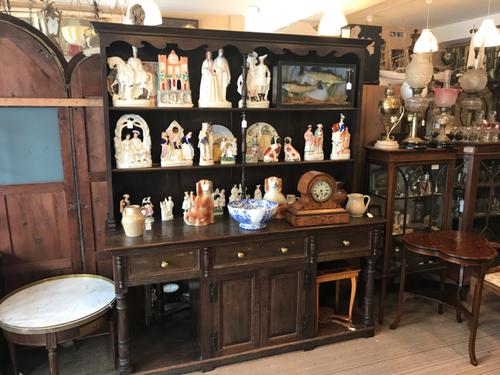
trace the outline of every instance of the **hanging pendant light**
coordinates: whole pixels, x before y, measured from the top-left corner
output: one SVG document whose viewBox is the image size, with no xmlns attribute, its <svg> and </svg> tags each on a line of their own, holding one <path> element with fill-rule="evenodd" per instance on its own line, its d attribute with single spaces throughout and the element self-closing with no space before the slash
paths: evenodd
<svg viewBox="0 0 500 375">
<path fill-rule="evenodd" d="M 487 18 L 483 19 L 479 28 L 473 36 L 473 43 L 474 47 L 481 47 L 484 43 L 484 47 L 491 47 L 500 45 L 500 33 L 495 24 L 494 20 L 491 18 L 489 18 L 490 14 L 491 0 L 488 0 L 488 9 Z"/>
<path fill-rule="evenodd" d="M 438 43 L 436 38 L 433 34 L 429 27 L 430 4 L 432 3 L 432 0 L 426 0 L 427 8 L 427 24 L 426 28 L 422 30 L 422 32 L 420 36 L 417 40 L 413 49 L 413 53 L 425 53 L 434 52 L 438 51 Z"/>
<path fill-rule="evenodd" d="M 320 21 L 318 28 L 318 34 L 325 36 L 341 36 L 341 28 L 348 24 L 345 16 L 339 4 L 335 2 L 326 10 Z"/>
<path fill-rule="evenodd" d="M 128 3 L 127 9 L 125 17 L 123 21 L 124 24 L 141 25 L 147 25 L 151 26 L 156 25 L 161 25 L 163 21 L 160 9 L 154 0 L 130 0 Z"/>
</svg>

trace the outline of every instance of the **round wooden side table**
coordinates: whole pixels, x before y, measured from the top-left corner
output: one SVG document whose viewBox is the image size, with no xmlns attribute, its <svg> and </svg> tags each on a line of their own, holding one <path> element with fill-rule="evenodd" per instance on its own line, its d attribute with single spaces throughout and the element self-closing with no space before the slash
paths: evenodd
<svg viewBox="0 0 500 375">
<path fill-rule="evenodd" d="M 75 274 L 55 277 L 41 280 L 25 286 L 9 294 L 0 301 L 0 326 L 8 343 L 14 373 L 18 375 L 18 370 L 15 352 L 15 345 L 36 346 L 42 346 L 47 347 L 50 371 L 52 375 L 58 374 L 57 345 L 63 342 L 71 341 L 75 342 L 80 338 L 102 330 L 109 330 L 111 335 L 112 349 L 116 365 L 116 341 L 115 322 L 113 305 L 115 298 L 114 284 L 111 280 L 97 275 Z"/>
<path fill-rule="evenodd" d="M 413 232 L 402 237 L 404 244 L 401 256 L 402 261 L 401 265 L 400 284 L 396 317 L 390 328 L 395 330 L 400 322 L 402 314 L 402 306 L 406 296 L 413 295 L 444 303 L 455 308 L 457 312 L 457 321 L 462 322 L 462 313 L 470 323 L 469 348 L 469 355 L 471 364 L 477 367 L 478 363 L 475 352 L 475 342 L 485 273 L 495 258 L 497 253 L 486 238 L 474 233 L 458 231 L 444 230 L 428 232 Z M 441 259 L 446 262 L 460 265 L 460 277 L 457 289 L 454 294 L 446 294 L 441 291 L 429 291 L 409 292 L 405 290 L 406 256 L 407 251 L 427 256 L 433 256 Z M 479 273 L 472 303 L 472 311 L 467 310 L 460 299 L 461 291 L 465 266 L 475 267 Z"/>
</svg>

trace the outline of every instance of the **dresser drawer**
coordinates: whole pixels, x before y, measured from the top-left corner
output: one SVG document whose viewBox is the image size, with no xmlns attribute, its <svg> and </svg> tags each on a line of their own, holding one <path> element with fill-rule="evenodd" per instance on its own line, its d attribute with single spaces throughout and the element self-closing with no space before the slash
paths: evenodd
<svg viewBox="0 0 500 375">
<path fill-rule="evenodd" d="M 159 277 L 168 276 L 168 280 L 174 277 L 182 278 L 189 277 L 189 273 L 199 272 L 200 268 L 199 253 L 198 249 L 182 250 L 167 251 L 151 254 L 141 254 L 133 255 L 128 257 L 128 276 L 129 280 L 134 280 L 146 277 Z"/>
<path fill-rule="evenodd" d="M 241 265 L 245 265 L 268 261 L 284 260 L 289 259 L 305 258 L 307 255 L 306 247 L 304 238 L 281 238 L 259 241 L 243 242 L 219 246 L 214 249 L 213 267 L 214 269 Z"/>
<path fill-rule="evenodd" d="M 366 252 L 367 256 L 371 248 L 371 230 L 361 230 L 359 231 L 340 231 L 332 233 L 326 233 L 318 234 L 316 238 L 316 246 L 318 257 L 318 261 L 325 260 L 332 260 L 346 258 L 355 255 L 352 253 L 361 253 Z M 366 254 L 356 254 L 361 256 Z"/>
</svg>

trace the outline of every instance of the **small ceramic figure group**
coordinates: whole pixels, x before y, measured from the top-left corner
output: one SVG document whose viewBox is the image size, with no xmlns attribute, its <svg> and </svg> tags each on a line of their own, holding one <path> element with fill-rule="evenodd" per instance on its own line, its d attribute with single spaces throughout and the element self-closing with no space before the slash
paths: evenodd
<svg viewBox="0 0 500 375">
<path fill-rule="evenodd" d="M 281 141 L 280 137 L 276 136 L 274 136 L 271 142 L 271 145 L 266 149 L 264 153 L 263 160 L 266 163 L 278 162 L 280 151 L 281 153 Z"/>
<path fill-rule="evenodd" d="M 226 204 L 225 189 L 222 189 L 216 188 L 214 192 L 212 193 L 212 197 L 214 205 L 214 215 L 223 215 Z"/>
<path fill-rule="evenodd" d="M 200 158 L 199 165 L 205 166 L 214 165 L 213 154 L 213 145 L 214 143 L 212 131 L 212 127 L 208 122 L 204 122 L 198 136 L 198 147 L 200 150 Z"/>
<path fill-rule="evenodd" d="M 282 191 L 282 179 L 276 176 L 272 176 L 265 179 L 265 183 L 264 187 L 265 193 L 263 199 L 268 200 L 275 202 L 279 204 L 278 209 L 276 213 L 275 218 L 279 219 L 284 218 L 286 207 L 286 198 L 281 191 Z"/>
<path fill-rule="evenodd" d="M 192 132 L 189 132 L 184 136 L 184 130 L 177 121 L 174 120 L 164 132 L 162 132 L 161 139 L 161 152 L 160 159 L 162 167 L 171 166 L 192 165 L 194 156 L 194 149 L 191 142 Z"/>
<path fill-rule="evenodd" d="M 131 106 L 146 107 L 151 105 L 149 97 L 153 89 L 153 75 L 145 70 L 140 59 L 137 56 L 137 48 L 132 46 L 133 56 L 128 59 L 126 63 L 119 57 L 115 56 L 108 58 L 108 65 L 111 70 L 110 77 L 111 82 L 109 86 L 109 90 L 113 101 L 113 106 Z"/>
<path fill-rule="evenodd" d="M 152 167 L 151 150 L 151 141 L 149 133 L 149 128 L 143 118 L 137 115 L 122 115 L 118 121 L 115 130 L 114 144 L 115 148 L 115 157 L 117 168 L 133 168 Z"/>
<path fill-rule="evenodd" d="M 254 51 L 247 56 L 246 64 L 247 68 L 246 81 L 247 96 L 246 106 L 250 108 L 265 108 L 269 107 L 269 102 L 267 98 L 270 87 L 271 75 L 269 68 L 265 63 L 268 54 L 260 56 Z M 243 79 L 241 75 L 239 76 L 237 84 L 239 94 L 242 95 L 243 91 Z M 241 99 L 239 102 L 239 108 L 243 107 L 243 103 Z"/>
<path fill-rule="evenodd" d="M 318 124 L 314 133 L 312 130 L 312 125 L 308 125 L 308 127 L 304 135 L 305 142 L 304 155 L 304 160 L 308 161 L 315 160 L 324 160 L 323 145 L 323 140 L 324 136 L 323 131 L 323 124 Z"/>
<path fill-rule="evenodd" d="M 212 196 L 213 190 L 213 186 L 212 181 L 204 179 L 197 182 L 196 189 L 197 194 L 192 205 L 188 210 L 184 212 L 184 221 L 187 225 L 198 226 L 202 226 L 214 223 L 214 204 Z"/>
<path fill-rule="evenodd" d="M 240 183 L 238 187 L 235 183 L 231 189 L 230 193 L 229 202 L 231 202 L 241 200 L 243 192 L 242 191 L 242 187 Z"/>
<path fill-rule="evenodd" d="M 126 207 L 130 206 L 130 195 L 128 194 L 124 194 L 122 199 L 120 200 L 119 207 L 120 212 L 122 215 Z"/>
<path fill-rule="evenodd" d="M 249 148 L 248 145 L 246 151 L 245 159 L 247 163 L 258 163 L 259 159 L 259 148 L 258 139 L 256 134 L 254 134 L 252 138 L 252 142 Z"/>
<path fill-rule="evenodd" d="M 229 140 L 225 137 L 223 137 L 221 143 L 220 142 L 221 158 L 221 164 L 233 164 L 236 162 L 237 150 L 237 139 L 235 138 Z"/>
<path fill-rule="evenodd" d="M 350 159 L 350 147 L 349 149 L 350 141 L 350 134 L 347 127 L 344 122 L 345 116 L 341 113 L 339 122 L 332 125 L 332 149 L 330 157 L 331 160 L 337 160 Z"/>
<path fill-rule="evenodd" d="M 166 197 L 164 201 L 160 202 L 161 214 L 161 220 L 164 221 L 168 221 L 173 220 L 174 216 L 173 215 L 173 211 L 174 203 L 171 196 L 168 196 L 168 200 Z"/>
<path fill-rule="evenodd" d="M 183 56 L 179 57 L 173 49 L 168 56 L 164 55 L 158 55 L 158 82 L 157 105 L 160 107 L 193 107 L 189 80 L 188 63 L 188 57 Z"/>
<path fill-rule="evenodd" d="M 262 191 L 261 189 L 261 185 L 259 184 L 258 186 L 257 184 L 254 193 L 254 199 L 258 200 L 263 199 Z"/>
<path fill-rule="evenodd" d="M 226 100 L 226 91 L 231 79 L 231 76 L 228 62 L 224 55 L 225 54 L 222 48 L 218 50 L 218 56 L 213 60 L 211 51 L 206 51 L 206 57 L 202 64 L 201 71 L 201 77 L 199 101 L 199 107 L 231 107 L 231 103 Z"/>
</svg>

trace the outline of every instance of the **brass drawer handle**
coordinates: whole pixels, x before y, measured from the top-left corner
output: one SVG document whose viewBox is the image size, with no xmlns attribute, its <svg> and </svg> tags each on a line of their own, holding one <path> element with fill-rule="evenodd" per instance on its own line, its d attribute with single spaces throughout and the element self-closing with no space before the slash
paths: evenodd
<svg viewBox="0 0 500 375">
<path fill-rule="evenodd" d="M 283 246 L 280 250 L 282 254 L 287 254 L 288 252 L 288 248 L 284 247 Z"/>
<path fill-rule="evenodd" d="M 349 240 L 343 240 L 342 242 L 345 247 L 349 247 L 351 244 Z"/>
<path fill-rule="evenodd" d="M 169 264 L 168 262 L 164 260 L 164 261 L 161 262 L 161 267 L 162 269 L 166 269 L 167 268 Z"/>
<path fill-rule="evenodd" d="M 237 253 L 237 257 L 240 259 L 244 258 L 246 255 L 244 252 L 240 251 L 238 252 Z"/>
</svg>

